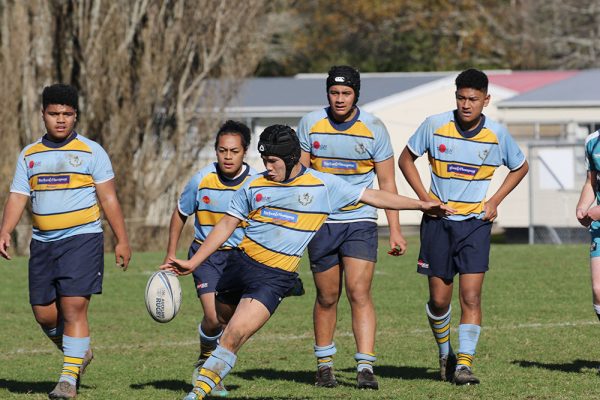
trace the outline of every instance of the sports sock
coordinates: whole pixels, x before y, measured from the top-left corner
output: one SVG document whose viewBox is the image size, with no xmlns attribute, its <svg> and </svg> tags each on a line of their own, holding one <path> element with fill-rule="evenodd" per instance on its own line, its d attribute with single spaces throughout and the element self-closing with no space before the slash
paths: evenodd
<svg viewBox="0 0 600 400">
<path fill-rule="evenodd" d="M 234 366 L 237 358 L 235 354 L 224 348 L 219 345 L 213 350 L 211 355 L 206 361 L 200 370 L 196 382 L 195 381 L 193 392 L 197 395 L 199 400 L 204 399 L 219 382 L 221 382 Z"/>
<path fill-rule="evenodd" d="M 213 351 L 216 347 L 218 343 L 218 340 L 221 336 L 223 332 L 222 330 L 216 335 L 211 337 L 205 334 L 202 329 L 199 323 L 198 327 L 200 342 L 200 358 L 204 359 L 208 359 Z"/>
<path fill-rule="evenodd" d="M 376 356 L 372 353 L 361 353 L 357 352 L 354 356 L 355 359 L 357 363 L 357 372 L 361 372 L 363 369 L 367 369 L 373 372 L 373 363 L 377 360 Z"/>
<path fill-rule="evenodd" d="M 479 325 L 469 324 L 460 324 L 458 329 L 459 343 L 459 347 L 457 357 L 457 369 L 463 367 L 472 367 L 473 359 L 480 334 L 481 327 Z"/>
<path fill-rule="evenodd" d="M 439 357 L 441 358 L 453 353 L 451 346 L 450 339 L 451 305 L 446 314 L 439 316 L 434 316 L 429 307 L 428 303 L 426 303 L 426 312 L 430 326 L 439 350 Z"/>
<path fill-rule="evenodd" d="M 63 335 L 63 346 L 64 358 L 63 369 L 59 381 L 66 381 L 76 386 L 80 370 L 85 354 L 90 346 L 90 337 L 78 338 Z"/>
<path fill-rule="evenodd" d="M 61 321 L 59 325 L 53 328 L 47 328 L 42 326 L 43 331 L 50 340 L 55 344 L 57 348 L 61 351 L 63 350 L 63 336 L 64 326 Z"/>
<path fill-rule="evenodd" d="M 594 304 L 593 306 L 597 316 L 600 321 L 600 305 Z"/>
<path fill-rule="evenodd" d="M 330 345 L 324 346 L 320 346 L 314 345 L 314 353 L 317 360 L 317 368 L 329 367 L 333 367 L 333 356 L 337 351 L 335 344 L 333 341 Z"/>
</svg>

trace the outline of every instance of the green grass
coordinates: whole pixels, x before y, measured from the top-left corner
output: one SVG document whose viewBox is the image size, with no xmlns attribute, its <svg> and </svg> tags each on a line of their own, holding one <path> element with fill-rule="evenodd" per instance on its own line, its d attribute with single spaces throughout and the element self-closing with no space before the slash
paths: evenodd
<svg viewBox="0 0 600 400">
<path fill-rule="evenodd" d="M 306 296 L 286 299 L 266 326 L 242 348 L 235 368 L 226 380 L 232 399 L 600 399 L 596 366 L 600 364 L 600 327 L 592 309 L 586 246 L 493 245 L 490 271 L 487 275 L 483 295 L 484 322 L 474 369 L 483 382 L 480 386 L 456 387 L 437 380 L 437 351 L 423 311 L 427 296 L 426 279 L 415 272 L 418 243 L 412 239 L 408 254 L 400 258 L 387 257 L 383 244 L 374 284 L 374 294 L 378 315 L 377 355 L 376 372 L 381 380 L 378 393 L 354 390 L 354 341 L 351 333 L 349 309 L 345 298 L 340 304 L 336 341 L 338 349 L 335 362 L 341 387 L 333 389 L 318 389 L 313 386 L 315 362 L 312 352 L 312 310 L 314 287 L 305 259 L 300 271 L 307 290 Z M 200 317 L 200 309 L 190 277 L 183 278 L 184 301 L 179 315 L 169 324 L 158 324 L 149 317 L 145 309 L 143 294 L 147 279 L 162 259 L 163 253 L 135 253 L 129 272 L 122 273 L 113 266 L 112 256 L 108 254 L 103 295 L 93 297 L 90 309 L 92 342 L 96 357 L 85 376 L 78 399 L 180 399 L 190 387 L 189 382 L 198 347 L 196 327 Z M 26 259 L 18 258 L 11 262 L 1 261 L 2 287 L 0 294 L 0 399 L 44 399 L 54 385 L 61 367 L 62 358 L 36 325 L 28 304 Z M 452 339 L 455 349 L 459 305 L 455 300 Z"/>
</svg>

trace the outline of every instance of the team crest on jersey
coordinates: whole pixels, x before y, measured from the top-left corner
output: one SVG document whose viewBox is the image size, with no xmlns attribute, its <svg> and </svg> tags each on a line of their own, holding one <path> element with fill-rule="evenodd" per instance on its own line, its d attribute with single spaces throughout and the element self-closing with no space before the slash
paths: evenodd
<svg viewBox="0 0 600 400">
<path fill-rule="evenodd" d="M 487 157 L 489 153 L 489 150 L 485 149 L 487 150 L 484 150 L 480 151 L 478 155 L 481 160 L 485 160 Z"/>
<path fill-rule="evenodd" d="M 301 205 L 306 206 L 311 203 L 312 203 L 313 199 L 313 196 L 308 193 L 303 193 L 305 194 L 298 195 L 298 201 Z"/>
<path fill-rule="evenodd" d="M 71 154 L 67 154 L 67 157 L 70 165 L 74 167 L 79 167 L 82 163 L 82 162 L 81 158 L 77 155 Z"/>
<path fill-rule="evenodd" d="M 362 143 L 357 143 L 355 147 L 355 151 L 359 154 L 363 154 L 366 153 L 367 150 L 365 145 Z"/>
</svg>

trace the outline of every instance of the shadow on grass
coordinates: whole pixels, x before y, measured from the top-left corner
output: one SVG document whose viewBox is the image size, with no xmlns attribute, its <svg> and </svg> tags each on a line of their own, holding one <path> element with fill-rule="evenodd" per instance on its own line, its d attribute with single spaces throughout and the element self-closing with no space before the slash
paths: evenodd
<svg viewBox="0 0 600 400">
<path fill-rule="evenodd" d="M 51 391 L 55 386 L 57 382 L 31 382 L 0 379 L 0 388 L 5 389 L 12 393 L 23 393 L 27 394 L 38 393 L 47 393 Z"/>
<path fill-rule="evenodd" d="M 541 368 L 554 371 L 571 372 L 582 372 L 583 369 L 597 369 L 600 363 L 599 361 L 583 360 L 578 359 L 568 363 L 544 363 L 532 361 L 522 360 L 515 360 L 511 363 L 524 368 Z"/>
<path fill-rule="evenodd" d="M 375 375 L 384 378 L 408 380 L 439 380 L 439 372 L 430 370 L 427 368 L 419 367 L 388 365 L 375 365 Z M 351 368 L 347 368 L 341 371 L 355 374 L 357 369 Z"/>
<path fill-rule="evenodd" d="M 290 381 L 306 384 L 313 386 L 314 384 L 314 372 L 304 371 L 287 371 L 268 368 L 264 368 L 262 369 L 250 369 L 242 371 L 234 371 L 232 374 L 243 379 L 251 381 L 257 379 L 277 380 Z"/>
<path fill-rule="evenodd" d="M 179 392 L 183 392 L 187 393 L 191 388 L 191 383 L 180 380 L 160 380 L 156 381 L 150 381 L 145 383 L 135 384 L 131 384 L 130 387 L 135 390 L 142 390 L 148 387 L 151 387 L 157 389 L 173 391 Z M 230 391 L 234 391 L 240 386 L 236 385 L 226 385 L 226 388 Z"/>
</svg>

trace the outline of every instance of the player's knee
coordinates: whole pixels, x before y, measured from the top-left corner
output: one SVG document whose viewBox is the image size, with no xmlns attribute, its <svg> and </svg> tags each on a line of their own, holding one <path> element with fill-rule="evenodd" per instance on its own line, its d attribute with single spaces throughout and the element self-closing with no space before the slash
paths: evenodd
<svg viewBox="0 0 600 400">
<path fill-rule="evenodd" d="M 448 310 L 450 305 L 450 301 L 445 298 L 437 297 L 431 297 L 428 303 L 429 309 L 435 316 L 444 315 Z"/>
<path fill-rule="evenodd" d="M 328 293 L 320 292 L 317 295 L 317 302 L 320 307 L 325 308 L 329 308 L 336 307 L 338 302 L 339 296 L 339 294 L 331 292 Z"/>
<path fill-rule="evenodd" d="M 474 309 L 478 309 L 480 308 L 481 300 L 481 294 L 479 293 L 463 293 L 465 294 L 461 294 L 461 306 L 464 308 Z"/>
<path fill-rule="evenodd" d="M 347 295 L 350 303 L 354 306 L 364 306 L 368 305 L 372 302 L 372 298 L 370 290 L 347 290 Z"/>
</svg>

